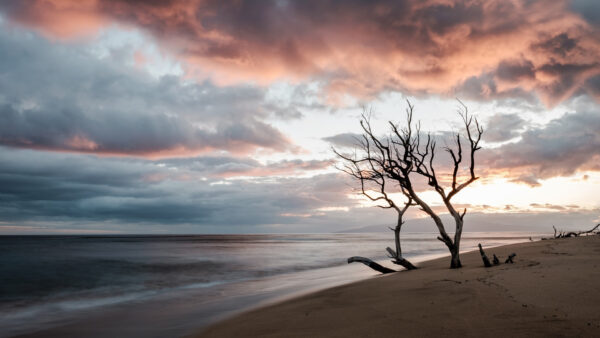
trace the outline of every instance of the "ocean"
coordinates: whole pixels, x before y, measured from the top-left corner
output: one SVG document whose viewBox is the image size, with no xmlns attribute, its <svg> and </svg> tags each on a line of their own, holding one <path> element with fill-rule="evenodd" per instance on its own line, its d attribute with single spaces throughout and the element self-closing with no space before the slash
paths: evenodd
<svg viewBox="0 0 600 338">
<path fill-rule="evenodd" d="M 367 234 L 278 234 L 256 235 L 121 235 L 99 236 L 0 236 L 0 336 L 7 337 L 21 334 L 76 331 L 83 336 L 113 336 L 127 332 L 128 337 L 157 337 L 186 335 L 214 321 L 253 307 L 320 289 L 368 278 L 375 278 L 378 274 L 360 263 L 347 264 L 346 259 L 351 256 L 367 256 L 391 268 L 399 268 L 386 259 L 385 248 L 394 246 L 392 232 Z M 407 233 L 403 235 L 403 255 L 415 262 L 447 255 L 447 250 L 434 233 Z M 486 247 L 528 241 L 532 233 L 464 233 L 462 251 L 474 250 L 479 242 Z"/>
</svg>

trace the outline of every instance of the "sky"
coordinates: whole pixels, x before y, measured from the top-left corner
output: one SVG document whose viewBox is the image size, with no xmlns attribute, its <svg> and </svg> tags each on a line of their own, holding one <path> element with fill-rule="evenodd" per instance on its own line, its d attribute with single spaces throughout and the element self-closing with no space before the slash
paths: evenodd
<svg viewBox="0 0 600 338">
<path fill-rule="evenodd" d="M 349 152 L 360 129 L 359 118 L 365 109 L 372 111 L 373 128 L 382 135 L 389 132 L 387 121 L 403 122 L 408 99 L 423 130 L 442 140 L 460 129 L 459 98 L 485 127 L 481 149 L 476 158 L 476 172 L 481 178 L 454 198 L 455 205 L 468 208 L 465 231 L 492 230 L 552 231 L 550 227 L 587 229 L 600 221 L 600 4 L 594 0 L 552 1 L 440 1 L 235 1 L 29 0 L 0 2 L 0 234 L 225 233 L 333 232 L 365 226 L 394 224 L 394 211 L 378 209 L 356 193 L 357 184 L 334 168 L 337 161 L 331 147 Z M 408 221 L 408 230 L 434 232 L 434 223 Z M 432 192 L 422 191 L 424 197 L 442 213 L 441 203 Z M 410 208 L 408 218 L 423 218 L 423 212 Z M 439 146 L 440 164 L 451 160 Z"/>
</svg>

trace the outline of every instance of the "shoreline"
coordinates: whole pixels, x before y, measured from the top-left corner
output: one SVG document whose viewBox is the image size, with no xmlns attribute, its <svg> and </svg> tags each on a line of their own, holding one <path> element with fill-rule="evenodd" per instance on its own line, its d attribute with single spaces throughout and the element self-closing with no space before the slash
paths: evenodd
<svg viewBox="0 0 600 338">
<path fill-rule="evenodd" d="M 304 259 L 295 259 L 303 266 L 294 266 L 293 262 L 273 261 L 263 267 L 276 266 L 292 267 L 288 272 L 278 273 L 257 278 L 235 280 L 223 283 L 195 285 L 155 290 L 143 297 L 124 293 L 130 298 L 120 302 L 108 299 L 101 294 L 95 298 L 89 297 L 96 295 L 91 292 L 84 297 L 64 297 L 59 302 L 50 300 L 14 310 L 6 306 L 11 317 L 4 317 L 0 322 L 3 332 L 0 337 L 17 335 L 38 336 L 77 336 L 102 337 L 116 335 L 126 330 L 129 337 L 189 336 L 204 328 L 236 315 L 253 309 L 306 295 L 333 287 L 379 276 L 376 272 L 360 264 L 347 265 L 345 257 L 333 266 L 310 267 L 306 270 L 306 265 L 325 263 L 354 252 L 371 257 L 383 265 L 394 266 L 384 255 L 372 257 L 372 253 L 379 253 L 389 239 L 387 234 L 368 234 L 344 235 L 331 234 L 327 236 L 317 236 L 316 240 L 305 241 L 315 236 L 300 235 L 301 242 L 294 236 L 285 239 L 302 258 L 303 249 L 318 248 L 319 252 Z M 406 240 L 406 256 L 416 264 L 448 255 L 438 241 L 418 233 Z M 506 233 L 476 233 L 464 238 L 463 245 L 465 251 L 474 249 L 480 239 L 484 245 L 497 246 L 527 240 L 522 234 Z M 233 254 L 224 260 L 242 263 Z M 275 245 L 280 246 L 279 238 L 275 238 Z M 120 255 L 120 259 L 126 259 L 128 255 Z M 321 244 L 323 239 L 327 240 L 325 245 Z"/>
<path fill-rule="evenodd" d="M 197 337 L 271 336 L 396 336 L 401 333 L 408 336 L 473 336 L 509 334 L 513 336 L 600 336 L 600 315 L 596 312 L 600 303 L 600 268 L 600 235 L 575 238 L 520 243 L 484 249 L 490 259 L 494 253 L 503 261 L 511 252 L 516 252 L 515 264 L 503 264 L 490 268 L 484 268 L 478 251 L 462 253 L 463 269 L 449 270 L 449 256 L 426 261 L 419 264 L 420 269 L 389 274 L 323 290 L 252 309 L 233 316 L 197 331 Z"/>
<path fill-rule="evenodd" d="M 387 276 L 369 268 L 360 263 L 354 263 L 353 265 L 364 272 L 359 280 L 351 280 L 339 282 L 331 285 L 316 285 L 310 288 L 283 294 L 271 298 L 258 301 L 255 305 L 242 309 L 229 312 L 219 316 L 194 331 L 202 333 L 213 326 L 233 319 L 248 312 L 257 311 L 267 307 L 273 306 L 317 293 L 362 282 Z M 524 236 L 515 236 L 513 232 L 509 232 L 513 235 L 503 236 L 501 235 L 489 237 L 483 236 L 471 236 L 481 234 L 490 234 L 487 232 L 470 232 L 462 239 L 480 239 L 486 241 L 497 238 L 500 239 L 523 239 L 523 241 L 509 244 L 497 244 L 486 247 L 489 249 L 518 244 L 529 243 L 524 241 Z M 450 260 L 450 254 L 446 252 L 444 253 L 432 253 L 418 256 L 411 258 L 411 262 L 420 267 L 429 262 Z M 389 258 L 373 260 L 376 262 L 387 267 L 402 269 L 397 272 L 406 272 L 402 266 L 391 264 Z M 532 235 L 527 237 L 542 238 L 540 233 L 523 232 L 523 234 Z M 468 254 L 472 252 L 478 252 L 478 249 L 474 248 L 467 251 L 461 252 L 461 255 Z M 322 268 L 321 269 L 336 269 L 347 267 L 347 265 L 334 267 Z"/>
</svg>

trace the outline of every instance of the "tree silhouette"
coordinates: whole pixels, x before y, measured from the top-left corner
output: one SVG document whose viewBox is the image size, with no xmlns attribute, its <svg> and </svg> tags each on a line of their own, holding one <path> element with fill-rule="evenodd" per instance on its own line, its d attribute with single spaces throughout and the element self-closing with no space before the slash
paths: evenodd
<svg viewBox="0 0 600 338">
<path fill-rule="evenodd" d="M 414 205 L 410 196 L 403 206 L 399 206 L 389 197 L 386 185 L 386 175 L 377 165 L 377 160 L 371 155 L 370 151 L 371 147 L 369 138 L 364 135 L 358 140 L 359 148 L 369 155 L 360 160 L 342 154 L 334 149 L 335 154 L 344 160 L 344 165 L 338 169 L 348 174 L 356 179 L 360 182 L 360 193 L 373 202 L 382 202 L 385 204 L 376 206 L 386 209 L 394 209 L 397 213 L 397 219 L 396 226 L 390 229 L 394 231 L 395 239 L 395 250 L 388 247 L 386 249 L 393 263 L 403 266 L 408 270 L 416 269 L 416 266 L 402 256 L 400 236 L 402 225 L 404 224 L 403 215 L 411 205 Z"/>
<path fill-rule="evenodd" d="M 344 163 L 343 171 L 360 181 L 362 194 L 374 201 L 383 201 L 388 204 L 381 207 L 397 209 L 399 215 L 398 238 L 395 258 L 401 258 L 399 236 L 403 215 L 410 205 L 416 205 L 433 219 L 439 233 L 438 239 L 446 245 L 451 255 L 451 268 L 458 268 L 462 267 L 459 252 L 466 208 L 460 213 L 452 203 L 452 198 L 478 178 L 475 174 L 475 156 L 477 151 L 481 149 L 479 145 L 483 130 L 477 119 L 470 115 L 466 106 L 459 100 L 460 105 L 459 114 L 463 122 L 464 136 L 468 144 L 468 159 L 469 163 L 467 174 L 461 177 L 461 165 L 464 159 L 463 152 L 463 144 L 460 131 L 453 134 L 454 146 L 447 146 L 443 149 L 450 155 L 452 172 L 450 186 L 445 188 L 440 181 L 434 163 L 437 147 L 435 138 L 429 133 L 425 134 L 421 133 L 419 122 L 413 123 L 414 106 L 407 100 L 406 123 L 403 127 L 390 121 L 390 134 L 385 137 L 377 137 L 371 127 L 370 114 L 363 114 L 360 123 L 363 133 L 353 155 L 346 155 L 334 150 Z M 445 225 L 439 216 L 427 202 L 422 199 L 421 193 L 415 185 L 414 176 L 425 178 L 429 187 L 438 194 L 447 210 L 454 220 L 455 226 L 453 239 L 447 232 Z M 391 183 L 386 185 L 386 180 L 394 182 L 396 187 L 407 199 L 403 208 L 399 208 L 388 196 Z M 378 195 L 374 196 L 365 186 L 378 187 Z"/>
</svg>

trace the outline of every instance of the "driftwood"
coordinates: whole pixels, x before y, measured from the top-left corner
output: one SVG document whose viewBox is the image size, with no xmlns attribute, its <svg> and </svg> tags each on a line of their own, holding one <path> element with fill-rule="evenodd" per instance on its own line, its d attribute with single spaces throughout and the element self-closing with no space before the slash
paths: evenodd
<svg viewBox="0 0 600 338">
<path fill-rule="evenodd" d="M 371 269 L 375 270 L 384 274 L 395 272 L 397 272 L 397 271 L 390 269 L 379 264 L 375 262 L 368 258 L 358 256 L 355 256 L 348 258 L 348 264 L 355 262 L 359 262 L 364 264 L 371 268 Z"/>
<path fill-rule="evenodd" d="M 493 264 L 495 265 L 499 265 L 500 263 L 499 259 L 498 258 L 494 253 L 493 255 Z"/>
<path fill-rule="evenodd" d="M 492 267 L 492 265 L 489 260 L 482 247 L 481 244 L 478 244 L 479 250 L 480 253 L 485 267 Z M 509 263 L 514 264 L 513 259 L 516 255 L 516 253 L 511 253 L 507 258 L 505 262 L 505 264 Z M 498 258 L 494 253 L 493 256 L 493 265 L 498 265 L 500 264 L 500 260 Z"/>
<path fill-rule="evenodd" d="M 587 231 L 577 231 L 579 232 L 571 231 L 567 232 L 563 231 L 558 231 L 555 226 L 553 226 L 554 232 L 554 239 L 564 238 L 577 237 L 581 236 L 582 235 L 587 235 L 592 233 L 597 229 L 600 227 L 600 223 L 591 229 Z M 600 230 L 599 232 L 596 232 L 596 234 L 600 234 Z M 543 238 L 541 239 L 545 240 L 548 238 Z"/>
<path fill-rule="evenodd" d="M 505 264 L 510 263 L 512 264 L 513 262 L 514 264 L 513 259 L 516 255 L 516 253 L 513 253 L 509 255 L 505 262 Z"/>
<path fill-rule="evenodd" d="M 368 258 L 359 256 L 354 256 L 347 259 L 348 264 L 355 262 L 359 262 L 364 264 L 373 269 L 384 274 L 398 271 L 390 269 L 379 264 Z M 393 258 L 392 262 L 402 266 L 408 270 L 413 270 L 418 268 L 412 264 L 412 263 L 405 259 L 399 254 L 395 251 L 389 247 L 387 247 L 386 250 L 389 254 L 391 259 Z"/>
<path fill-rule="evenodd" d="M 491 267 L 492 265 L 489 260 L 482 247 L 481 244 L 478 244 L 479 250 L 480 253 L 485 267 Z"/>
</svg>

